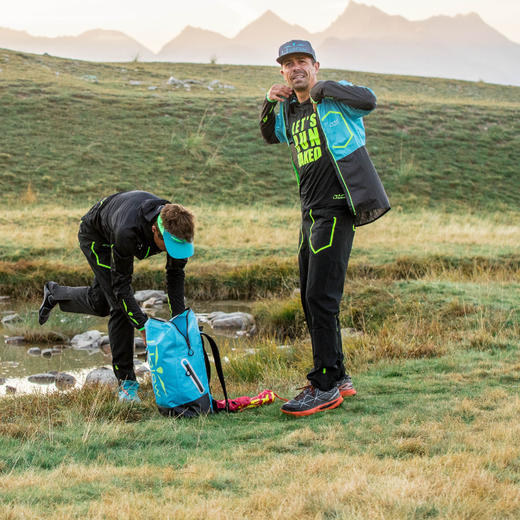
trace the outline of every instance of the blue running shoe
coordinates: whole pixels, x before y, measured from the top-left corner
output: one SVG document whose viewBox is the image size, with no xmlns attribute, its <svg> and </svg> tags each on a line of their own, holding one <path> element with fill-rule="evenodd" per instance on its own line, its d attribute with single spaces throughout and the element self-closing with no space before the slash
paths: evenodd
<svg viewBox="0 0 520 520">
<path fill-rule="evenodd" d="M 120 383 L 118 398 L 120 402 L 131 402 L 140 403 L 141 401 L 137 394 L 137 391 L 139 387 L 139 383 L 134 380 L 125 380 Z"/>
</svg>

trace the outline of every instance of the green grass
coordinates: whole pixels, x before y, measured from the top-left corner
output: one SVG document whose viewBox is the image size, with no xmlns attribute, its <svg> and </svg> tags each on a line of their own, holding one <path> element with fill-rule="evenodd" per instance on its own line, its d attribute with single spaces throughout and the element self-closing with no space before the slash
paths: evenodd
<svg viewBox="0 0 520 520">
<path fill-rule="evenodd" d="M 109 391 L 93 389 L 54 394 L 8 397 L 0 400 L 0 518 L 319 518 L 414 518 L 519 518 L 518 378 L 520 273 L 518 209 L 520 203 L 519 88 L 468 82 L 323 70 L 322 78 L 345 79 L 374 88 L 380 104 L 367 121 L 368 148 L 395 209 L 378 222 L 357 231 L 340 313 L 346 360 L 360 394 L 335 411 L 296 421 L 280 414 L 278 404 L 229 416 L 220 415 L 188 421 L 168 420 L 157 415 L 149 383 L 142 388 L 143 405 L 130 408 L 119 405 Z M 8 332 L 50 341 L 49 330 L 71 335 L 86 326 L 80 317 L 62 322 L 58 312 L 44 329 L 36 325 L 34 312 L 43 282 L 49 279 L 72 285 L 89 283 L 92 276 L 76 244 L 77 223 L 92 202 L 116 190 L 145 189 L 194 208 L 197 218 L 197 254 L 187 266 L 186 291 L 189 299 L 257 299 L 253 307 L 262 334 L 245 341 L 243 350 L 225 341 L 221 344 L 231 396 L 253 394 L 267 387 L 292 397 L 313 361 L 295 288 L 298 284 L 296 257 L 298 227 L 297 190 L 286 147 L 263 145 L 256 120 L 266 89 L 280 78 L 276 68 L 157 63 L 98 64 L 0 50 L 0 116 L 2 123 L 0 170 L 4 204 L 0 210 L 0 292 L 24 299 L 21 324 Z M 134 289 L 164 286 L 164 257 L 136 264 Z M 210 91 L 199 85 L 186 92 L 165 85 L 170 76 L 208 81 L 217 79 L 236 88 Z"/>
<path fill-rule="evenodd" d="M 53 395 L 3 399 L 0 404 L 3 419 L 0 440 L 0 510 L 8 519 L 22 513 L 33 518 L 117 517 L 122 511 L 109 510 L 112 503 L 129 504 L 131 517 L 151 518 L 175 495 L 169 518 L 186 518 L 176 504 L 185 504 L 192 518 L 221 518 L 237 515 L 250 518 L 283 518 L 273 511 L 292 488 L 293 508 L 284 511 L 284 518 L 414 518 L 468 518 L 478 513 L 481 518 L 513 518 L 520 513 L 520 506 L 512 493 L 520 481 L 520 451 L 512 439 L 518 432 L 518 346 L 505 349 L 468 350 L 431 360 L 381 362 L 355 375 L 358 397 L 348 399 L 338 410 L 299 420 L 281 415 L 278 403 L 242 413 L 189 420 L 168 420 L 157 415 L 147 386 L 143 405 L 130 408 L 115 404 L 111 393 L 92 390 Z M 302 479 L 309 479 L 322 490 L 317 496 L 297 491 Z M 275 389 L 289 396 L 294 390 L 283 385 Z M 464 500 L 460 501 L 459 488 L 464 488 Z"/>
<path fill-rule="evenodd" d="M 266 146 L 261 139 L 257 121 L 264 93 L 279 77 L 276 68 L 182 64 L 97 64 L 3 51 L 0 89 L 3 136 L 0 151 L 0 172 L 5 200 L 13 203 L 26 193 L 29 184 L 37 200 L 85 204 L 116 190 L 146 189 L 188 204 L 213 203 L 249 204 L 261 200 L 277 205 L 293 204 L 298 192 L 285 146 Z M 520 200 L 519 177 L 515 174 L 520 157 L 518 112 L 520 88 L 478 83 L 324 70 L 321 76 L 335 80 L 345 76 L 355 82 L 371 86 L 380 97 L 380 107 L 366 120 L 369 150 L 395 208 L 440 207 L 452 210 L 505 211 L 518 207 Z M 234 90 L 211 91 L 198 86 L 189 92 L 166 86 L 169 75 L 206 81 L 217 79 L 234 86 Z M 82 79 L 87 73 L 98 76 L 98 84 Z M 144 81 L 143 86 L 129 86 L 129 79 Z M 159 86 L 155 91 L 146 90 L 151 85 Z"/>
</svg>

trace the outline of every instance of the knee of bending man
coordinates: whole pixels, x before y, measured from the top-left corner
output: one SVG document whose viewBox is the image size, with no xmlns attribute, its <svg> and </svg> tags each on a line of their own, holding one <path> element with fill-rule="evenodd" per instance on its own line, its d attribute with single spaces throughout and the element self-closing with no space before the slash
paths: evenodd
<svg viewBox="0 0 520 520">
<path fill-rule="evenodd" d="M 92 308 L 93 308 L 98 316 L 104 317 L 109 315 L 110 311 L 110 306 L 103 294 L 98 292 L 90 292 L 89 296 Z"/>
</svg>

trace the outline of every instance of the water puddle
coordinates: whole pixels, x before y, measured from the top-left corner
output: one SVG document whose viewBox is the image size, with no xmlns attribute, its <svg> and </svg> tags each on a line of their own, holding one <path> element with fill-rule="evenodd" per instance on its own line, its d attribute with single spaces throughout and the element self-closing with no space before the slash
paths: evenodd
<svg viewBox="0 0 520 520">
<path fill-rule="evenodd" d="M 63 373 L 72 375 L 76 381 L 70 387 L 83 385 L 86 375 L 93 369 L 104 366 L 111 367 L 111 358 L 99 348 L 78 350 L 65 345 L 19 342 L 12 342 L 6 339 L 15 335 L 12 326 L 0 324 L 0 396 L 12 393 L 48 392 L 56 390 L 56 385 L 52 380 L 48 383 L 32 383 L 27 378 L 36 374 Z M 224 337 L 239 347 L 246 332 L 223 328 L 212 328 L 208 320 L 211 313 L 220 312 L 230 313 L 241 312 L 250 313 L 250 303 L 239 301 L 216 301 L 214 302 L 193 302 L 189 304 L 196 314 L 205 331 L 215 337 Z M 100 331 L 103 335 L 107 335 L 107 319 L 82 316 L 86 328 L 76 331 L 79 333 L 94 329 Z M 4 299 L 0 304 L 0 318 L 12 313 L 27 314 L 27 307 L 13 305 L 10 299 Z M 168 305 L 156 305 L 146 309 L 147 315 L 169 319 Z M 62 322 L 73 315 L 58 312 Z M 139 356 L 139 363 L 145 361 L 144 356 Z M 36 312 L 31 309 L 29 313 Z"/>
</svg>

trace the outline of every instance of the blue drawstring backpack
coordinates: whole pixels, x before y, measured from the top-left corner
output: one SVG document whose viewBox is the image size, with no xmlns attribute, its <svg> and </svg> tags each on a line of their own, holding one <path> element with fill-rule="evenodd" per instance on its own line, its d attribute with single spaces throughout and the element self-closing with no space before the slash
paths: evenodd
<svg viewBox="0 0 520 520">
<path fill-rule="evenodd" d="M 146 323 L 147 352 L 156 402 L 160 413 L 167 416 L 175 416 L 192 417 L 217 411 L 209 388 L 210 374 L 210 364 L 203 345 L 202 337 L 206 338 L 210 345 L 218 375 L 224 394 L 227 409 L 228 400 L 219 352 L 215 341 L 208 335 L 200 331 L 196 317 L 191 308 L 167 321 L 150 317 Z"/>
</svg>

